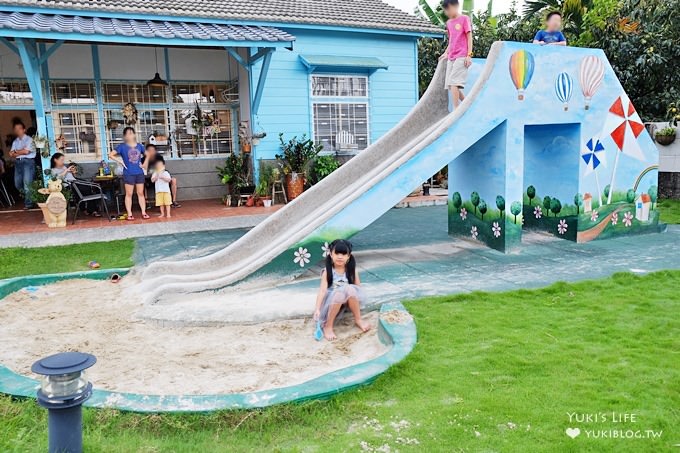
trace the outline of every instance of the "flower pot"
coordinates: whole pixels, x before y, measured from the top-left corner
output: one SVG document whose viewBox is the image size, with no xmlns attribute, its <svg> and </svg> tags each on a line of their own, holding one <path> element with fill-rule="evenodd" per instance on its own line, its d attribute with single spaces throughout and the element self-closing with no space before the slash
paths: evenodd
<svg viewBox="0 0 680 453">
<path fill-rule="evenodd" d="M 657 143 L 663 146 L 667 146 L 671 144 L 675 141 L 676 137 L 676 134 L 666 135 L 658 135 L 658 133 L 655 137 Z"/>
<path fill-rule="evenodd" d="M 272 206 L 272 200 L 270 199 L 263 199 L 263 204 L 265 208 L 268 208 Z"/>
<path fill-rule="evenodd" d="M 251 144 L 249 143 L 243 143 L 240 148 L 243 153 L 250 153 L 252 149 Z"/>
<path fill-rule="evenodd" d="M 305 181 L 303 173 L 291 173 L 286 176 L 286 190 L 288 199 L 291 200 L 296 198 L 301 195 L 304 190 L 304 185 Z"/>
</svg>

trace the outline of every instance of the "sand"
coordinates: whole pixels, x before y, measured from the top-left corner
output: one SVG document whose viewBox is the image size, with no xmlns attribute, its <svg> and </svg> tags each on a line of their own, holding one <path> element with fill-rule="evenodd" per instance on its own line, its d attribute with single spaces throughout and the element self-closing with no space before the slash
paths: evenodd
<svg viewBox="0 0 680 453">
<path fill-rule="evenodd" d="M 58 352 L 75 350 L 94 354 L 98 361 L 88 374 L 95 388 L 143 394 L 166 395 L 221 394 L 255 391 L 295 385 L 333 371 L 380 356 L 388 350 L 377 338 L 377 312 L 364 316 L 374 328 L 363 335 L 347 320 L 335 328 L 339 340 L 317 342 L 312 337 L 314 329 L 312 319 L 298 319 L 249 325 L 220 325 L 208 327 L 166 327 L 139 319 L 136 314 L 143 306 L 137 299 L 121 297 L 123 283 L 116 285 L 105 281 L 71 280 L 40 287 L 24 289 L 0 300 L 0 363 L 21 374 L 31 376 L 30 366 L 37 359 Z"/>
</svg>

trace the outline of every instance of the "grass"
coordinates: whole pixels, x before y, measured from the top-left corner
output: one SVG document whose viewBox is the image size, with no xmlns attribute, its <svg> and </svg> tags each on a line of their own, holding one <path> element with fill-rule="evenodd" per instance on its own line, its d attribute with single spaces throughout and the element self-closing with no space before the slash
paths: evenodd
<svg viewBox="0 0 680 453">
<path fill-rule="evenodd" d="M 680 442 L 680 319 L 677 315 L 680 309 L 680 270 L 644 275 L 618 274 L 608 279 L 572 284 L 558 283 L 544 289 L 494 293 L 475 293 L 407 302 L 417 322 L 419 341 L 413 353 L 369 386 L 320 402 L 279 406 L 263 410 L 184 415 L 144 415 L 89 409 L 85 411 L 85 450 L 101 452 L 167 452 L 219 451 L 330 452 L 357 451 L 415 451 L 446 452 L 469 451 L 537 452 L 662 451 Z M 32 401 L 13 401 L 3 396 L 0 400 L 0 452 L 46 451 L 46 414 Z M 658 439 L 587 439 L 585 429 L 663 430 Z M 568 413 L 606 414 L 609 422 L 570 422 Z M 612 414 L 635 414 L 636 422 L 616 423 L 610 420 Z M 572 441 L 565 433 L 566 427 L 579 427 L 584 434 Z"/>
<path fill-rule="evenodd" d="M 93 260 L 98 261 L 102 268 L 108 268 L 129 267 L 133 265 L 132 256 L 134 249 L 134 239 L 113 241 L 35 248 L 8 248 L 0 249 L 0 279 L 28 275 L 46 274 L 58 272 L 70 272 L 88 270 L 88 263 Z"/>
<path fill-rule="evenodd" d="M 657 206 L 661 216 L 659 221 L 669 224 L 680 224 L 680 200 L 664 199 L 659 201 Z"/>
</svg>

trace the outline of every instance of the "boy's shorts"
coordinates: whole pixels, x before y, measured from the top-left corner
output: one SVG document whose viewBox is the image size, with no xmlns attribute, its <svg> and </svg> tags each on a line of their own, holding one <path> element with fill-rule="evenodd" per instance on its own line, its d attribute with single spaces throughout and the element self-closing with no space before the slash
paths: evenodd
<svg viewBox="0 0 680 453">
<path fill-rule="evenodd" d="M 156 203 L 155 201 L 156 206 L 168 206 L 172 204 L 172 200 L 171 195 L 169 192 L 160 192 L 156 193 Z"/>
<path fill-rule="evenodd" d="M 447 62 L 445 84 L 445 89 L 449 89 L 452 85 L 459 88 L 464 88 L 468 72 L 468 68 L 465 67 L 465 58 L 461 57 L 454 60 L 448 60 Z"/>
</svg>

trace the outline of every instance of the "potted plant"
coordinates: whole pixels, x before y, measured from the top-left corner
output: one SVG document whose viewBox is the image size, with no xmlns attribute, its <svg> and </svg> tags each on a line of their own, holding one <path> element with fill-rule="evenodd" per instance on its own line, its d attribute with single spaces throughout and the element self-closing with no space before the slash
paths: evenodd
<svg viewBox="0 0 680 453">
<path fill-rule="evenodd" d="M 675 141 L 676 137 L 676 129 L 670 126 L 656 131 L 655 138 L 657 143 L 663 146 L 667 146 L 671 144 Z"/>
<path fill-rule="evenodd" d="M 276 156 L 285 176 L 286 184 L 286 188 L 288 199 L 295 199 L 304 191 L 305 177 L 306 172 L 324 146 L 315 143 L 304 135 L 299 139 L 295 136 L 286 142 L 283 138 L 283 133 L 279 133 L 279 137 L 282 154 Z"/>
<path fill-rule="evenodd" d="M 272 185 L 275 179 L 274 174 L 275 170 L 273 166 L 264 163 L 260 160 L 260 169 L 259 182 L 256 188 L 255 193 L 258 198 L 258 204 L 260 203 L 265 207 L 272 207 L 271 189 Z"/>
<path fill-rule="evenodd" d="M 334 155 L 326 155 L 322 156 L 317 156 L 315 160 L 314 159 L 313 172 L 312 170 L 314 184 L 319 182 L 334 171 L 340 167 L 340 163 Z"/>
<path fill-rule="evenodd" d="M 251 138 L 248 132 L 248 121 L 243 121 L 239 123 L 238 129 L 238 133 L 240 150 L 244 153 L 250 153 L 252 150 Z"/>
<path fill-rule="evenodd" d="M 250 173 L 248 165 L 247 157 L 242 154 L 231 153 L 227 158 L 223 167 L 216 167 L 220 181 L 228 187 L 229 197 L 232 205 L 238 202 L 242 190 L 248 187 L 249 183 Z"/>
</svg>

